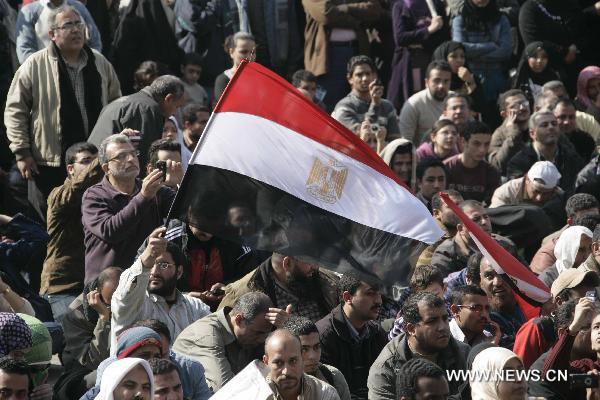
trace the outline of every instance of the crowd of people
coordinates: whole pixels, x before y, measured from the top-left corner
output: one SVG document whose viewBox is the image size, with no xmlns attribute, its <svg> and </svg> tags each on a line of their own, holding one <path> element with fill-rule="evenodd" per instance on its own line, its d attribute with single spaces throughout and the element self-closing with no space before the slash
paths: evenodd
<svg viewBox="0 0 600 400">
<path fill-rule="evenodd" d="M 316 0 L 260 2 L 197 0 L 35 0 L 0 0 L 0 215 L 0 397 L 15 399 L 171 400 L 248 397 L 249 392 L 261 399 L 503 399 L 600 399 L 600 386 L 571 385 L 569 380 L 506 378 L 505 371 L 561 371 L 600 376 L 600 52 L 600 3 L 595 0 Z M 341 275 L 294 255 L 264 252 L 204 231 L 201 221 L 165 220 L 214 107 L 244 59 L 260 63 L 286 79 L 314 105 L 315 112 L 329 114 L 371 147 L 429 211 L 445 235 L 411 258 L 407 282 L 372 282 L 350 272 Z M 547 285 L 552 296 L 547 303 L 525 308 L 523 296 L 506 274 L 481 252 L 468 229 L 439 194 L 445 191 L 463 213 Z M 264 223 L 253 199 L 234 199 L 228 205 L 226 228 L 243 236 Z M 491 371 L 491 377 L 449 376 L 450 371 Z M 59 372 L 50 377 L 50 365 L 59 361 Z"/>
</svg>

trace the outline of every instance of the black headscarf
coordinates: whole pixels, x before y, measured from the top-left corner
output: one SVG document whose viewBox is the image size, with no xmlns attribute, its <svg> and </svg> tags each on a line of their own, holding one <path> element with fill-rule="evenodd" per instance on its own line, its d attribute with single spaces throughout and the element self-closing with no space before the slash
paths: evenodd
<svg viewBox="0 0 600 400">
<path fill-rule="evenodd" d="M 486 31 L 488 24 L 495 24 L 500 20 L 501 14 L 496 2 L 496 0 L 490 0 L 486 7 L 477 7 L 472 0 L 464 0 L 464 2 L 461 14 L 463 18 L 465 29 L 468 31 Z"/>
<path fill-rule="evenodd" d="M 446 41 L 439 46 L 435 49 L 432 55 L 432 61 L 447 61 L 449 54 L 459 49 L 463 49 L 464 52 L 465 49 L 462 43 L 454 41 Z M 455 91 L 463 87 L 464 83 L 458 76 L 454 71 L 451 78 L 451 85 L 450 90 Z"/>
<path fill-rule="evenodd" d="M 518 66 L 516 75 L 514 79 L 513 88 L 519 88 L 523 85 L 528 84 L 529 78 L 535 84 L 541 86 L 547 82 L 558 79 L 558 74 L 551 68 L 549 60 L 547 66 L 541 73 L 537 73 L 532 70 L 531 69 L 528 63 L 528 58 L 534 57 L 539 48 L 545 50 L 549 58 L 549 49 L 545 47 L 543 42 L 539 41 L 535 41 L 530 43 L 524 50 Z"/>
</svg>

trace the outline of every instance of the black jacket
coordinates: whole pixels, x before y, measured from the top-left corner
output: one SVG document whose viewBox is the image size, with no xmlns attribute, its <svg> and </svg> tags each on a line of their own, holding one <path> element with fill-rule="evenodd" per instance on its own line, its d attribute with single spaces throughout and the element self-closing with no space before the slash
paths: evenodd
<svg viewBox="0 0 600 400">
<path fill-rule="evenodd" d="M 334 366 L 342 372 L 348 384 L 353 399 L 367 399 L 367 380 L 370 368 L 387 342 L 386 332 L 374 321 L 369 321 L 365 327 L 366 331 L 364 338 L 359 344 L 354 340 L 344 317 L 341 304 L 331 311 L 331 313 L 316 323 L 321 339 L 322 351 L 321 362 Z"/>
<path fill-rule="evenodd" d="M 592 195 L 599 199 L 600 199 L 600 155 L 596 155 L 578 174 L 575 184 L 575 191 L 578 193 L 587 193 Z"/>
<path fill-rule="evenodd" d="M 558 147 L 558 153 L 554 163 L 561 175 L 559 186 L 568 194 L 573 192 L 577 175 L 585 164 L 583 160 L 571 147 L 564 145 L 559 140 Z M 512 179 L 524 176 L 535 162 L 545 160 L 542 156 L 538 156 L 534 148 L 532 143 L 527 143 L 525 147 L 512 157 L 509 162 L 507 168 L 508 179 Z"/>
</svg>

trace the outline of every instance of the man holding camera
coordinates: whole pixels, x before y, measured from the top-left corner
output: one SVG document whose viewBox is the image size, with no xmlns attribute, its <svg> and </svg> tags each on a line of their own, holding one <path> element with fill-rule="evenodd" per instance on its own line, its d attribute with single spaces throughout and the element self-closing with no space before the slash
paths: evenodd
<svg viewBox="0 0 600 400">
<path fill-rule="evenodd" d="M 137 249 L 151 232 L 163 223 L 175 194 L 168 186 L 171 182 L 180 182 L 183 174 L 181 164 L 177 162 L 167 161 L 166 176 L 158 169 L 151 172 L 142 180 L 138 179 L 140 168 L 137 151 L 133 146 L 128 136 L 121 134 L 108 136 L 100 145 L 98 159 L 105 176 L 100 183 L 92 186 L 84 193 L 81 206 L 85 249 L 85 282 L 92 280 L 105 268 L 109 266 L 127 267 L 133 263 Z"/>
<path fill-rule="evenodd" d="M 368 56 L 360 55 L 349 59 L 347 71 L 347 78 L 352 91 L 344 98 L 338 102 L 332 114 L 333 118 L 339 121 L 349 129 L 360 136 L 367 143 L 372 142 L 376 143 L 376 151 L 380 151 L 385 145 L 385 140 L 392 140 L 400 137 L 400 133 L 398 121 L 393 104 L 389 101 L 382 98 L 384 90 L 382 83 L 377 78 L 377 70 L 373 61 Z"/>
</svg>

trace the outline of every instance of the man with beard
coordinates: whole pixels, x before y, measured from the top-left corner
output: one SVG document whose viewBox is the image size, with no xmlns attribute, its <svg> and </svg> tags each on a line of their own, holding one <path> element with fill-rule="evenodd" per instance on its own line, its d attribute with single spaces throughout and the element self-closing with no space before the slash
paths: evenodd
<svg viewBox="0 0 600 400">
<path fill-rule="evenodd" d="M 109 266 L 127 266 L 133 263 L 137 250 L 151 232 L 163 223 L 175 195 L 175 191 L 165 186 L 180 182 L 182 178 L 182 171 L 180 163 L 167 160 L 166 180 L 163 180 L 162 172 L 157 169 L 151 172 L 141 181 L 137 179 L 140 172 L 139 153 L 132 144 L 128 136 L 121 134 L 114 134 L 103 140 L 99 147 L 98 160 L 105 174 L 101 182 L 92 186 L 84 193 L 81 208 L 85 249 L 85 283 L 98 276 L 101 270 Z"/>
<path fill-rule="evenodd" d="M 265 349 L 262 361 L 271 369 L 266 379 L 269 385 L 275 394 L 275 398 L 285 400 L 301 398 L 307 400 L 341 400 L 335 388 L 323 381 L 303 372 L 304 366 L 300 339 L 285 329 L 278 329 L 270 334 L 265 341 Z"/>
<path fill-rule="evenodd" d="M 469 258 L 477 249 L 467 229 L 454 214 L 450 217 L 454 219 L 455 226 L 457 231 L 456 235 L 442 242 L 435 250 L 431 259 L 431 264 L 439 268 L 445 277 L 454 272 L 462 270 L 467 264 Z M 499 235 L 492 234 L 492 226 L 490 218 L 487 212 L 479 202 L 472 200 L 466 200 L 458 205 L 467 216 L 487 233 L 491 235 L 494 239 L 502 243 L 508 247 L 514 247 L 514 244 L 508 239 Z"/>
<path fill-rule="evenodd" d="M 387 337 L 386 333 L 377 322 L 382 302 L 380 291 L 378 286 L 359 280 L 354 274 L 346 273 L 341 277 L 338 285 L 341 303 L 324 318 L 316 323 L 318 329 L 321 336 L 322 361 L 339 369 L 346 379 L 353 399 L 367 399 L 367 380 L 369 369 L 381 350 L 387 342 Z"/>
<path fill-rule="evenodd" d="M 526 320 L 525 316 L 517 303 L 513 290 L 508 284 L 503 276 L 495 271 L 491 264 L 485 257 L 481 257 L 480 264 L 480 286 L 487 295 L 491 309 L 490 314 L 490 318 L 499 325 L 502 333 L 499 344 L 502 347 L 513 349 L 515 338 L 518 331 Z"/>
<path fill-rule="evenodd" d="M 438 193 L 435 193 L 431 199 L 432 214 L 439 227 L 444 231 L 444 234 L 440 240 L 432 245 L 428 246 L 420 255 L 416 265 L 418 267 L 424 265 L 431 265 L 432 256 L 437 248 L 440 244 L 456 235 L 458 221 L 452 210 L 447 206 Z M 460 204 L 464 200 L 461 194 L 454 190 L 447 190 L 445 191 L 448 195 L 456 204 Z"/>
<path fill-rule="evenodd" d="M 498 104 L 503 122 L 493 133 L 488 153 L 488 158 L 491 165 L 495 167 L 505 176 L 507 163 L 529 140 L 528 122 L 531 114 L 531 106 L 524 93 L 518 89 L 511 89 L 501 94 L 498 100 Z"/>
<path fill-rule="evenodd" d="M 403 308 L 406 326 L 406 332 L 398 336 L 386 345 L 370 368 L 368 380 L 368 400 L 396 400 L 396 371 L 412 358 L 423 358 L 434 363 L 444 370 L 467 370 L 466 359 L 471 346 L 454 339 L 450 332 L 447 312 L 444 300 L 434 294 L 427 292 L 421 292 L 409 297 Z M 450 395 L 458 394 L 461 381 L 457 379 L 449 382 Z"/>
<path fill-rule="evenodd" d="M 317 321 L 326 315 L 337 303 L 336 285 L 338 278 L 332 273 L 314 264 L 303 262 L 299 258 L 273 253 L 271 257 L 266 260 L 255 269 L 240 279 L 230 284 L 225 287 L 225 296 L 219 305 L 219 309 L 232 306 L 240 296 L 248 292 L 257 290 L 266 293 L 277 308 L 286 309 L 291 305 L 294 314 L 305 317 L 313 321 Z"/>
<path fill-rule="evenodd" d="M 446 97 L 443 104 L 443 117 L 452 121 L 455 125 L 459 134 L 461 133 L 468 121 L 472 120 L 471 109 L 469 99 L 466 95 L 454 92 L 450 92 Z"/>
<path fill-rule="evenodd" d="M 579 155 L 586 163 L 590 161 L 596 147 L 596 142 L 591 134 L 578 128 L 576 117 L 576 109 L 574 104 L 571 100 L 563 98 L 558 100 L 554 105 L 553 112 L 558 121 L 559 131 L 567 137 L 573 145 L 576 151 Z"/>
<path fill-rule="evenodd" d="M 148 239 L 148 244 L 145 250 L 132 266 L 122 273 L 117 289 L 113 295 L 111 303 L 111 354 L 116 348 L 116 336 L 126 327 L 141 319 L 155 319 L 166 322 L 172 337 L 177 337 L 188 325 L 210 313 L 210 308 L 200 300 L 177 291 L 177 280 L 183 275 L 183 266 L 186 262 L 185 256 L 177 246 L 163 238 L 166 228 L 162 227 L 154 230 Z"/>
<path fill-rule="evenodd" d="M 411 96 L 405 103 L 402 108 L 399 119 L 400 131 L 403 137 L 412 141 L 415 146 L 419 146 L 444 111 L 444 101 L 449 91 L 452 73 L 451 69 L 448 63 L 444 61 L 432 61 L 427 68 L 425 82 L 426 88 Z"/>
<path fill-rule="evenodd" d="M 559 141 L 560 135 L 557 119 L 551 111 L 542 110 L 537 112 L 532 115 L 529 121 L 529 131 L 531 142 L 527 144 L 508 161 L 507 172 L 508 177 L 512 179 L 524 176 L 532 165 L 538 161 L 550 161 L 554 163 L 561 175 L 559 186 L 568 194 L 572 192 L 574 188 L 574 184 L 578 173 L 585 165 L 583 159 L 574 151 L 572 146 L 565 145 L 563 142 Z"/>
</svg>

